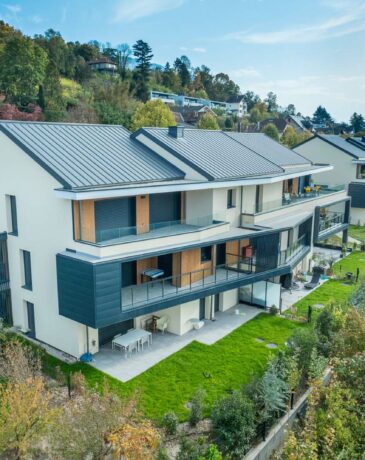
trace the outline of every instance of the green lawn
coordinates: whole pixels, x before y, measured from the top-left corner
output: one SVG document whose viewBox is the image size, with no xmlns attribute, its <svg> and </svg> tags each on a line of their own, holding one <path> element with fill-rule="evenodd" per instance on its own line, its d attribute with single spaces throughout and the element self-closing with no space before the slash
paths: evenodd
<svg viewBox="0 0 365 460">
<path fill-rule="evenodd" d="M 351 225 L 349 227 L 349 236 L 350 236 L 361 241 L 365 241 L 365 226 L 361 226 Z"/>
<path fill-rule="evenodd" d="M 325 305 L 331 302 L 335 302 L 342 304 L 346 302 L 353 291 L 356 287 L 356 283 L 350 284 L 346 284 L 345 279 L 345 272 L 351 272 L 356 274 L 356 269 L 360 268 L 360 279 L 365 277 L 365 253 L 361 252 L 353 252 L 344 259 L 340 259 L 334 266 L 334 273 L 339 279 L 331 279 L 327 281 L 318 288 L 301 300 L 294 304 L 297 309 L 299 316 L 306 316 L 307 314 L 308 305 L 321 304 Z M 314 317 L 316 313 L 314 310 Z"/>
<path fill-rule="evenodd" d="M 275 342 L 282 348 L 295 327 L 304 327 L 299 323 L 262 313 L 211 346 L 193 342 L 178 352 L 167 358 L 127 383 L 120 382 L 85 364 L 78 363 L 74 365 L 61 364 L 61 368 L 65 372 L 81 370 L 90 385 L 101 385 L 105 377 L 108 381 L 111 389 L 121 396 L 127 396 L 137 390 L 139 394 L 140 407 L 147 417 L 158 420 L 169 410 L 174 410 L 181 420 L 185 420 L 188 413 L 185 405 L 200 385 L 207 393 L 207 401 L 211 407 L 216 398 L 249 382 L 253 375 L 262 374 L 270 354 L 276 351 L 266 347 L 266 343 Z M 45 359 L 45 371 L 52 374 L 59 361 L 47 355 Z M 256 342 L 257 337 L 263 338 L 265 343 Z"/>
</svg>

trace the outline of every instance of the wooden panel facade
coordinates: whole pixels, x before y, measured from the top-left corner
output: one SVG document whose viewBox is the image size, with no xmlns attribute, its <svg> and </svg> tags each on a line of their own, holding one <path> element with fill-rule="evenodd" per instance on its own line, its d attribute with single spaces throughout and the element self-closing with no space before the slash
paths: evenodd
<svg viewBox="0 0 365 460">
<path fill-rule="evenodd" d="M 152 257 L 150 258 L 149 258 L 137 260 L 136 265 L 136 280 L 137 284 L 141 284 L 143 282 L 149 281 L 149 279 L 143 277 L 142 272 L 147 269 L 156 268 L 158 268 L 158 261 L 157 257 Z"/>
<path fill-rule="evenodd" d="M 81 239 L 85 241 L 95 242 L 95 217 L 94 200 L 85 200 L 80 202 L 81 208 Z"/>
<path fill-rule="evenodd" d="M 137 234 L 141 234 L 146 233 L 150 231 L 150 204 L 149 195 L 140 195 L 136 197 L 136 220 Z"/>
</svg>

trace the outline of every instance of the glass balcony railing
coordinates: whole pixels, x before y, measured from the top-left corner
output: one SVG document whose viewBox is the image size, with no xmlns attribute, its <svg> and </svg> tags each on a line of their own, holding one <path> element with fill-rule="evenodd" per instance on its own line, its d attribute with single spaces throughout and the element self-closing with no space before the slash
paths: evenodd
<svg viewBox="0 0 365 460">
<path fill-rule="evenodd" d="M 298 194 L 283 193 L 282 197 L 278 199 L 264 202 L 262 203 L 253 203 L 250 205 L 245 207 L 242 214 L 255 214 L 272 211 L 279 209 L 283 207 L 293 205 L 317 198 L 319 198 L 338 192 L 346 190 L 344 185 L 338 185 L 332 187 L 322 186 L 318 186 L 321 188 L 312 187 L 308 187 L 307 191 L 303 190 L 304 191 Z"/>
<path fill-rule="evenodd" d="M 295 257 L 301 253 L 308 246 L 306 243 L 306 235 L 302 235 L 302 236 L 285 250 L 281 251 L 280 250 L 278 264 L 279 266 L 284 265 L 288 263 Z"/>
<path fill-rule="evenodd" d="M 96 243 L 109 243 L 126 242 L 133 241 L 137 239 L 145 239 L 153 237 L 159 237 L 175 235 L 222 224 L 226 222 L 226 217 L 225 213 L 212 214 L 214 215 L 201 216 L 177 220 L 165 221 L 157 223 L 149 224 L 147 232 L 139 232 L 137 226 L 123 227 L 118 227 L 100 230 L 96 229 Z"/>
<path fill-rule="evenodd" d="M 325 232 L 339 226 L 343 225 L 345 222 L 345 215 L 343 212 L 339 212 L 327 211 L 325 216 L 320 217 L 319 224 L 319 233 Z"/>
<path fill-rule="evenodd" d="M 231 254 L 227 254 L 227 263 L 220 265 L 171 276 L 152 281 L 147 282 L 122 288 L 122 309 L 125 310 L 151 303 L 159 299 L 168 299 L 183 294 L 200 290 L 207 287 L 224 283 L 235 280 L 253 273 L 256 271 L 256 265 L 253 258 L 244 258 Z"/>
</svg>

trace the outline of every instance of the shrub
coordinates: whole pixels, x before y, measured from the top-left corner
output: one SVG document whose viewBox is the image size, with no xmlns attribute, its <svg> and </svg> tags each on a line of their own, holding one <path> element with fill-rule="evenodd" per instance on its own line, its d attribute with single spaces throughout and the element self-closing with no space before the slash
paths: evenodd
<svg viewBox="0 0 365 460">
<path fill-rule="evenodd" d="M 280 377 L 278 370 L 275 366 L 275 362 L 271 361 L 268 365 L 260 384 L 259 391 L 262 401 L 262 406 L 263 408 L 261 416 L 264 421 L 271 421 L 281 415 L 286 410 L 286 403 L 288 396 L 288 384 Z"/>
<path fill-rule="evenodd" d="M 204 456 L 206 449 L 206 443 L 205 438 L 201 437 L 191 440 L 186 437 L 182 437 L 180 443 L 180 449 L 177 455 L 176 460 L 201 460 L 205 458 Z"/>
<path fill-rule="evenodd" d="M 321 354 L 328 356 L 333 342 L 335 331 L 335 326 L 332 314 L 328 309 L 324 309 L 318 316 L 316 320 L 315 326 L 315 330 L 317 334 L 318 338 L 318 342 L 317 347 Z"/>
<path fill-rule="evenodd" d="M 190 411 L 189 422 L 191 426 L 196 426 L 198 422 L 202 420 L 203 416 L 204 404 L 204 400 L 206 396 L 206 394 L 204 390 L 200 388 L 199 388 L 191 401 L 191 406 Z"/>
<path fill-rule="evenodd" d="M 175 435 L 177 431 L 178 423 L 178 419 L 175 413 L 171 411 L 172 412 L 167 412 L 164 416 L 162 420 L 162 425 L 165 429 L 167 434 L 170 435 Z"/>
<path fill-rule="evenodd" d="M 276 306 L 277 305 L 272 305 L 269 310 L 270 314 L 274 316 L 277 315 L 279 310 L 278 309 Z"/>
<path fill-rule="evenodd" d="M 310 328 L 297 328 L 289 339 L 288 344 L 294 354 L 295 353 L 298 357 L 298 363 L 301 370 L 304 374 L 307 374 L 309 367 L 313 348 L 317 345 L 317 338 L 315 332 Z"/>
<path fill-rule="evenodd" d="M 231 455 L 232 458 L 241 458 L 248 451 L 251 446 L 251 442 L 255 434 L 255 421 L 253 404 L 241 393 L 236 391 L 222 400 L 216 402 L 213 408 L 211 417 L 213 428 L 217 436 L 218 443 L 224 452 Z"/>
<path fill-rule="evenodd" d="M 319 378 L 322 377 L 327 365 L 327 359 L 323 356 L 319 355 L 316 348 L 313 348 L 311 356 L 310 366 L 309 367 L 308 374 L 311 379 L 314 380 Z"/>
</svg>

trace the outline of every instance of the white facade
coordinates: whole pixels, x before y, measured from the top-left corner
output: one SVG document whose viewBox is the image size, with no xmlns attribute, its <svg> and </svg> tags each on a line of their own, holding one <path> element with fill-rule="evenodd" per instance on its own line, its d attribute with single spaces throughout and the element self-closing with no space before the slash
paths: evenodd
<svg viewBox="0 0 365 460">
<path fill-rule="evenodd" d="M 357 177 L 357 164 L 355 158 L 330 143 L 323 140 L 319 137 L 315 137 L 310 140 L 296 147 L 295 151 L 314 162 L 321 163 L 330 162 L 334 167 L 332 171 L 320 173 L 315 177 L 319 184 L 325 184 L 332 187 L 344 184 L 347 190 L 350 182 L 356 182 L 365 183 L 365 178 Z M 351 223 L 357 225 L 365 225 L 365 209 L 351 207 Z"/>
</svg>

